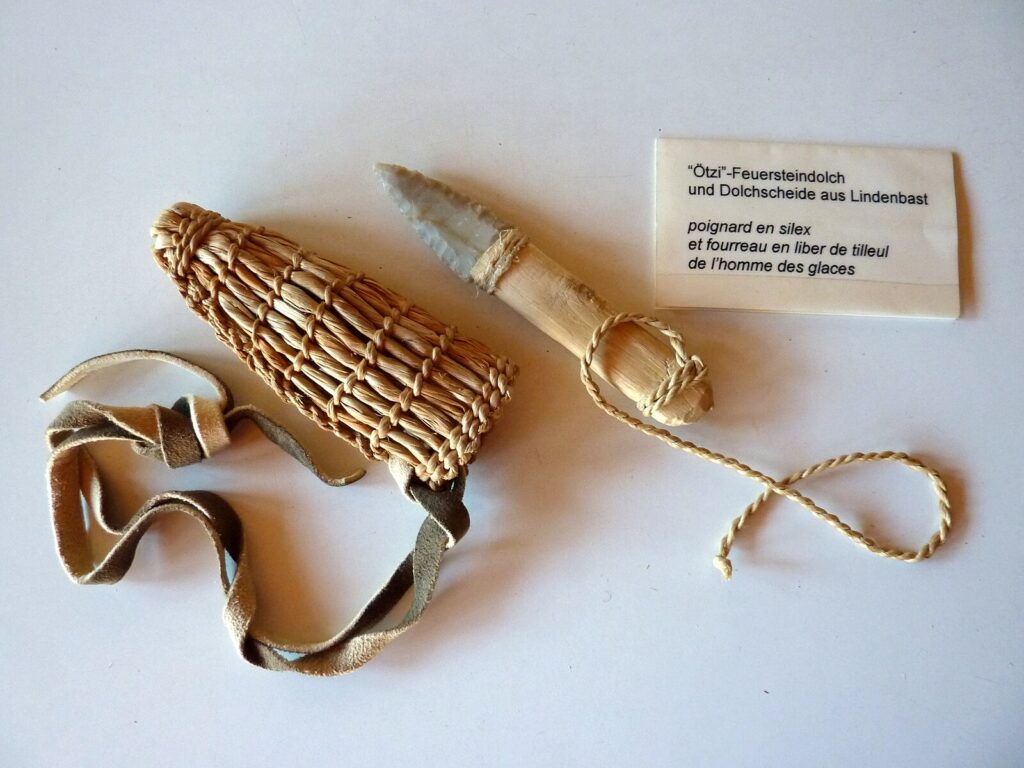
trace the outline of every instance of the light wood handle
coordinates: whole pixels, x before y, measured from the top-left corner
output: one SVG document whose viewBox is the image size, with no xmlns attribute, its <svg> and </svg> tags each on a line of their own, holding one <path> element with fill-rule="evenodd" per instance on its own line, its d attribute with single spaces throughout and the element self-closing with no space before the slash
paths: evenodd
<svg viewBox="0 0 1024 768">
<path fill-rule="evenodd" d="M 578 357 L 582 356 L 596 329 L 613 314 L 593 291 L 530 242 L 517 251 L 515 261 L 497 282 L 493 293 Z M 672 348 L 632 322 L 613 327 L 595 352 L 593 368 L 605 380 L 636 403 L 649 397 L 666 378 L 676 364 Z M 681 391 L 667 403 L 653 411 L 651 415 L 664 424 L 671 426 L 692 423 L 701 418 L 713 405 L 713 394 L 707 378 Z"/>
</svg>

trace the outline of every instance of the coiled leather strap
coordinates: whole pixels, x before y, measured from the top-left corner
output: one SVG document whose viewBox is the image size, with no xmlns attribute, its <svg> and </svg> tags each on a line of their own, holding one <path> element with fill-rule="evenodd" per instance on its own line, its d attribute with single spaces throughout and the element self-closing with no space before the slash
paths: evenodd
<svg viewBox="0 0 1024 768">
<path fill-rule="evenodd" d="M 225 596 L 224 619 L 239 654 L 258 667 L 322 676 L 343 674 L 358 668 L 419 620 L 433 593 L 443 555 L 468 531 L 470 517 L 463 503 L 464 474 L 435 490 L 415 477 L 411 467 L 394 459 L 390 467 L 403 492 L 427 513 L 412 550 L 346 627 L 324 642 L 301 646 L 277 642 L 253 629 L 257 600 L 240 518 L 222 497 L 208 491 L 169 491 L 152 496 L 123 526 L 113 522 L 124 518 L 111 511 L 97 465 L 88 450 L 90 444 L 109 441 L 128 442 L 138 454 L 160 459 L 173 468 L 200 461 L 229 446 L 233 428 L 244 419 L 253 422 L 266 436 L 328 484 L 342 486 L 362 477 L 362 469 L 342 478 L 332 478 L 321 471 L 293 435 L 253 406 L 232 407 L 230 391 L 208 371 L 167 353 L 135 349 L 94 358 L 77 366 L 42 395 L 44 401 L 58 395 L 95 370 L 134 360 L 153 360 L 174 364 L 200 376 L 218 392 L 217 400 L 189 396 L 180 399 L 170 408 L 154 405 L 145 407 L 111 406 L 84 400 L 69 402 L 46 431 L 50 452 L 47 471 L 53 528 L 61 561 L 71 580 L 83 584 L 113 584 L 122 578 L 132 564 L 140 539 L 161 515 L 184 514 L 201 524 L 217 553 L 221 583 Z M 87 519 L 116 537 L 113 547 L 97 561 L 90 550 Z M 397 622 L 383 627 L 383 620 L 411 588 L 413 593 L 411 606 Z"/>
</svg>

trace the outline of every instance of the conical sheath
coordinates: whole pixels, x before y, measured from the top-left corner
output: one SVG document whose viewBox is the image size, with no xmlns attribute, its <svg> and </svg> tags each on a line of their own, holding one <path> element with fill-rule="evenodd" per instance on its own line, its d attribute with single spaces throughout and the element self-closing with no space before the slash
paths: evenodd
<svg viewBox="0 0 1024 768">
<path fill-rule="evenodd" d="M 476 455 L 482 435 L 489 430 L 509 395 L 516 366 L 372 279 L 312 254 L 280 234 L 234 222 L 191 203 L 179 203 L 163 211 L 152 226 L 153 250 L 157 263 L 172 279 L 191 309 L 210 323 L 220 338 L 282 397 L 319 424 L 360 448 L 366 456 L 376 459 L 397 457 L 413 466 L 419 478 L 435 485 L 455 477 Z"/>
</svg>

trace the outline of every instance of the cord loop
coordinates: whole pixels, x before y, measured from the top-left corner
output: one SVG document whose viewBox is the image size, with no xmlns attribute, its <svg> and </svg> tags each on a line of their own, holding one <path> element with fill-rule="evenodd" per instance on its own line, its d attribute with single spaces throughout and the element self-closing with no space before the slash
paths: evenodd
<svg viewBox="0 0 1024 768">
<path fill-rule="evenodd" d="M 678 438 L 666 430 L 644 422 L 628 414 L 605 400 L 593 378 L 591 367 L 595 350 L 609 330 L 622 323 L 630 322 L 649 327 L 665 335 L 677 354 L 677 359 L 686 361 L 679 367 L 678 381 L 696 382 L 707 373 L 702 361 L 695 356 L 687 356 L 679 333 L 662 322 L 647 316 L 635 314 L 619 314 L 610 318 L 596 328 L 581 358 L 580 378 L 596 405 L 608 414 L 635 430 L 666 443 L 671 447 L 728 468 L 763 485 L 765 489 L 759 497 L 734 519 L 722 540 L 714 564 L 726 580 L 731 579 L 733 568 L 729 554 L 739 532 L 751 516 L 774 494 L 794 501 L 853 541 L 876 555 L 906 562 L 917 562 L 930 557 L 946 541 L 951 524 L 950 504 L 946 485 L 937 471 L 918 459 L 904 453 L 891 451 L 843 454 L 798 471 L 781 480 L 777 480 L 744 464 L 737 459 Z M 790 486 L 799 481 L 852 463 L 893 461 L 928 476 L 938 504 L 938 527 L 925 544 L 917 550 L 907 550 L 880 545 Z M 660 385 L 650 400 L 644 402 L 640 412 L 650 415 L 650 405 L 664 388 L 666 393 L 673 387 Z M 674 372 L 666 381 L 671 381 L 677 376 Z"/>
</svg>

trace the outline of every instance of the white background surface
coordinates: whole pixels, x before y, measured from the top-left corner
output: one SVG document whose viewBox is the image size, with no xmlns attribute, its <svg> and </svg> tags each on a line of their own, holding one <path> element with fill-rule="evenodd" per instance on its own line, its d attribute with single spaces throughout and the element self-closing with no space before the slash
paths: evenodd
<svg viewBox="0 0 1024 768">
<path fill-rule="evenodd" d="M 1020 765 L 1024 748 L 1021 469 L 1021 150 L 1024 8 L 1018 3 L 606 3 L 238 4 L 4 2 L 0 8 L 0 211 L 4 315 L 1 438 L 5 502 L 0 551 L 0 761 L 7 765 L 617 765 Z M 180 198 L 283 231 L 322 254 L 361 268 L 520 362 L 517 394 L 474 465 L 468 495 L 474 528 L 446 562 L 435 603 L 420 625 L 351 677 L 322 680 L 260 672 L 235 657 L 222 624 L 214 559 L 197 526 L 169 520 L 147 535 L 131 574 L 115 588 L 74 587 L 60 571 L 47 518 L 42 430 L 61 404 L 39 405 L 34 396 L 73 363 L 96 353 L 141 346 L 177 351 L 213 368 L 237 390 L 296 428 L 337 471 L 365 463 L 355 452 L 279 404 L 190 312 L 148 256 L 148 228 L 157 211 Z M 589 404 L 572 359 L 495 300 L 457 282 L 428 254 L 377 186 L 371 162 L 398 161 L 456 183 L 514 221 L 617 306 L 644 311 L 651 306 L 653 151 L 658 134 L 953 148 L 960 158 L 963 319 L 947 322 L 664 311 L 712 368 L 719 406 L 704 423 L 677 432 L 780 475 L 838 452 L 893 448 L 916 452 L 944 469 L 956 508 L 952 538 L 933 560 L 913 567 L 872 557 L 796 507 L 778 502 L 739 540 L 734 581 L 724 584 L 710 562 L 727 523 L 758 491 L 751 483 L 624 429 Z M 242 512 L 254 550 L 264 626 L 294 639 L 317 639 L 342 625 L 408 548 L 420 520 L 379 465 L 351 489 L 324 489 L 250 431 L 234 449 L 203 466 L 170 472 L 115 451 L 100 458 L 125 465 L 121 496 L 127 506 L 168 487 L 221 490 Z M 809 493 L 884 540 L 916 548 L 935 527 L 934 504 L 921 477 L 877 466 L 806 486 Z M 138 365 L 79 387 L 74 395 L 125 403 L 170 402 L 190 381 Z"/>
</svg>

